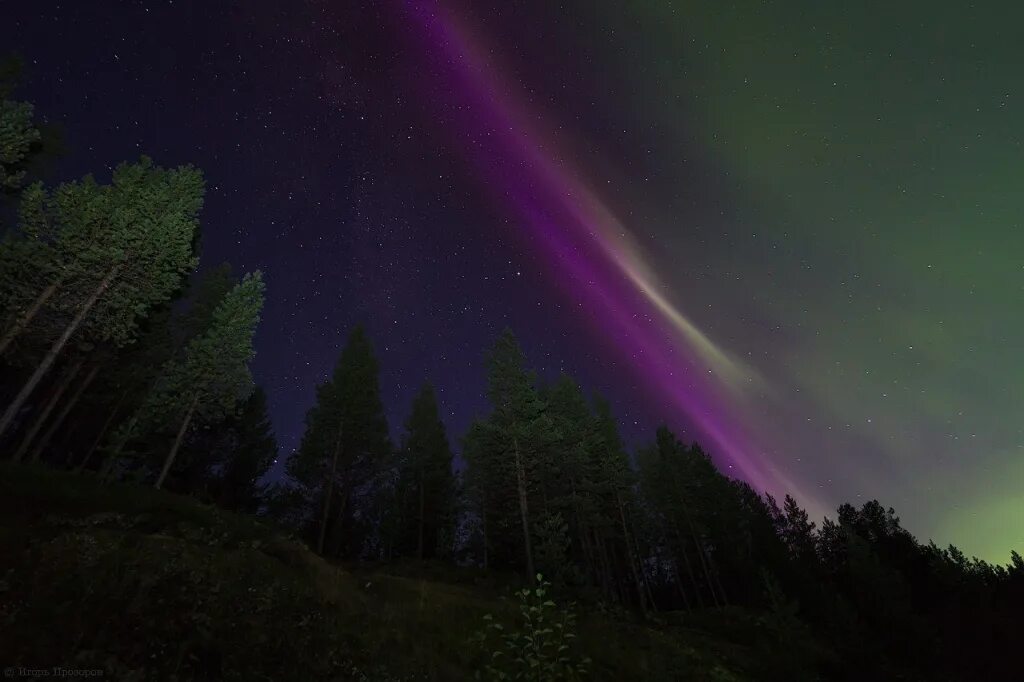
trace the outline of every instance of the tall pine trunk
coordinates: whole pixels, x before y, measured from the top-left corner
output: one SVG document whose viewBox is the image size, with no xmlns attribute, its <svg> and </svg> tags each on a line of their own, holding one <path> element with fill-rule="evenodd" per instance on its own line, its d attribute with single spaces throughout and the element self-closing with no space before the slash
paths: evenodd
<svg viewBox="0 0 1024 682">
<path fill-rule="evenodd" d="M 530 535 L 528 506 L 525 475 L 518 444 L 518 437 L 513 439 L 520 512 L 524 537 L 524 544 L 528 575 L 528 579 L 532 585 L 535 580 L 535 575 L 532 551 L 532 545 Z"/>
<path fill-rule="evenodd" d="M 636 559 L 634 556 L 632 543 L 627 523 L 624 509 L 624 505 L 620 491 L 616 491 L 616 497 L 623 534 L 627 549 L 627 558 L 634 581 L 637 592 L 638 601 L 642 613 L 646 617 L 647 611 L 643 588 L 643 584 L 638 569 Z"/>
<path fill-rule="evenodd" d="M 683 602 L 684 607 L 687 612 L 691 611 L 691 606 L 684 587 L 683 584 L 682 578 L 679 572 L 679 566 L 678 561 L 673 561 L 671 564 L 673 577 L 679 594 Z"/>
<path fill-rule="evenodd" d="M 123 437 L 119 438 L 114 449 L 107 455 L 106 460 L 102 466 L 100 472 L 100 480 L 104 482 L 108 480 L 111 476 L 124 448 L 134 435 L 135 428 L 140 418 L 142 408 L 138 408 L 129 421 Z"/>
<path fill-rule="evenodd" d="M 482 499 L 481 508 L 481 517 L 483 541 L 483 570 L 487 571 L 489 567 L 488 536 L 487 514 L 486 501 Z"/>
<path fill-rule="evenodd" d="M 75 469 L 75 473 L 81 473 L 85 468 L 102 441 L 120 410 L 121 405 L 129 393 L 129 389 L 126 389 L 119 397 L 110 413 L 88 451 Z"/>
<path fill-rule="evenodd" d="M 69 340 L 76 331 L 100 298 L 108 289 L 120 271 L 122 265 L 118 264 L 110 268 L 86 301 L 81 305 L 78 311 L 59 338 L 55 341 L 34 372 L 14 399 L 0 419 L 0 437 L 5 433 L 29 397 L 60 354 Z"/>
<path fill-rule="evenodd" d="M 55 433 L 60 427 L 68 415 L 75 406 L 82 395 L 98 374 L 101 365 L 97 364 L 93 367 L 76 389 L 57 416 L 52 422 L 50 426 L 39 440 L 32 453 L 30 458 L 33 462 L 38 461 Z"/>
<path fill-rule="evenodd" d="M 32 304 L 15 322 L 10 329 L 6 331 L 0 339 L 0 356 L 4 353 L 8 347 L 31 322 L 48 300 L 59 288 L 63 282 L 63 278 L 45 287 Z"/>
<path fill-rule="evenodd" d="M 698 556 L 705 579 L 713 601 L 716 607 L 720 606 L 719 600 L 708 564 L 707 557 L 701 540 L 698 534 L 685 504 L 683 506 L 684 514 L 697 550 Z"/>
<path fill-rule="evenodd" d="M 419 513 L 418 536 L 418 558 L 422 561 L 424 557 L 424 536 L 425 514 L 425 483 L 422 463 L 419 468 Z"/>
<path fill-rule="evenodd" d="M 655 601 L 653 593 L 650 585 L 651 581 L 648 579 L 644 579 L 644 588 L 647 595 L 648 601 L 651 611 L 657 613 L 658 611 L 657 603 Z M 639 547 L 637 547 L 637 551 L 639 554 Z"/>
<path fill-rule="evenodd" d="M 674 520 L 672 526 L 679 545 L 679 550 L 682 555 L 687 573 L 690 579 L 698 605 L 701 609 L 705 608 L 699 585 L 698 583 L 686 550 L 686 542 L 679 530 L 677 524 Z M 678 561 L 678 556 L 675 560 Z"/>
<path fill-rule="evenodd" d="M 608 598 L 617 600 L 621 603 L 621 594 L 617 584 L 618 580 L 614 580 L 611 561 L 608 548 L 606 544 L 602 539 L 600 535 L 595 532 L 595 539 L 594 544 L 596 555 L 596 560 L 600 583 L 603 592 Z"/>
<path fill-rule="evenodd" d="M 160 490 L 174 462 L 187 431 L 199 401 L 199 396 L 197 393 L 193 398 L 189 406 L 171 449 L 168 454 L 161 472 L 155 483 L 155 488 Z"/>
<path fill-rule="evenodd" d="M 13 460 L 16 464 L 21 461 L 52 412 L 59 403 L 61 398 L 83 365 L 84 359 L 79 358 L 68 369 L 59 380 L 53 391 L 51 396 L 30 427 L 13 456 Z"/>
<path fill-rule="evenodd" d="M 570 481 L 571 497 L 573 509 L 580 546 L 583 553 L 583 559 L 585 564 L 593 575 L 597 566 L 589 540 L 587 530 L 583 520 L 583 515 L 580 509 L 579 499 L 577 494 L 574 477 L 570 476 Z"/>
<path fill-rule="evenodd" d="M 344 555 L 344 539 L 343 535 L 345 518 L 351 493 L 350 482 L 346 480 L 345 484 L 341 486 L 340 493 L 340 503 L 336 517 L 336 524 L 332 539 L 334 547 L 334 556 L 340 557 Z"/>
<path fill-rule="evenodd" d="M 99 473 L 100 481 L 106 481 L 113 471 L 124 448 L 134 435 L 134 430 L 142 415 L 143 410 L 150 396 L 156 389 L 166 374 L 166 363 L 163 369 L 159 372 L 139 402 L 139 406 L 128 423 L 125 435 L 117 443 L 113 451 L 108 454 L 105 461 L 101 466 Z M 125 394 L 130 390 L 130 387 Z"/>
<path fill-rule="evenodd" d="M 724 606 L 729 606 L 729 601 L 720 578 L 720 573 L 718 570 L 713 557 L 711 553 L 707 553 L 707 558 L 719 595 Z"/>
<path fill-rule="evenodd" d="M 343 429 L 343 422 L 339 421 L 339 425 L 332 457 L 330 473 L 327 480 L 322 521 L 320 525 L 317 547 L 317 553 L 322 556 L 323 555 L 330 510 L 330 506 L 337 469 L 337 465 L 340 454 Z"/>
</svg>

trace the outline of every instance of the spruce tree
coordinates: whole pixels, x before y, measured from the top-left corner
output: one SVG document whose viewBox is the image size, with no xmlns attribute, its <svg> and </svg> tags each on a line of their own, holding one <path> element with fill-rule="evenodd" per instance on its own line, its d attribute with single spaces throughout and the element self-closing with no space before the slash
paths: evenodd
<svg viewBox="0 0 1024 682">
<path fill-rule="evenodd" d="M 796 561 L 807 564 L 816 561 L 816 545 L 815 532 L 816 524 L 810 521 L 807 512 L 801 508 L 797 502 L 791 495 L 787 494 L 784 500 L 784 505 L 781 515 L 781 536 Z"/>
<path fill-rule="evenodd" d="M 515 479 L 515 468 L 511 459 L 506 457 L 496 432 L 485 419 L 477 419 L 470 426 L 462 440 L 462 454 L 466 464 L 464 495 L 480 538 L 480 560 L 484 570 L 512 562 L 512 556 L 521 556 L 521 551 L 511 550 L 505 546 L 510 538 L 518 537 L 519 529 L 518 510 L 518 499 L 515 486 L 508 484 Z"/>
<path fill-rule="evenodd" d="M 444 427 L 439 416 L 436 398 L 433 388 L 428 384 L 423 386 L 413 403 L 411 412 L 405 426 L 406 433 L 401 450 L 398 503 L 407 540 L 404 544 L 420 559 L 435 557 L 443 553 L 440 543 L 450 535 L 454 521 L 454 504 L 455 484 L 452 469 L 452 454 Z"/>
<path fill-rule="evenodd" d="M 354 556 L 361 552 L 372 534 L 371 524 L 376 511 L 382 474 L 392 452 L 388 428 L 380 396 L 378 363 L 364 328 L 356 327 L 351 334 L 330 380 L 318 387 L 316 404 L 307 414 L 305 432 L 298 451 L 288 460 L 287 469 L 291 481 L 299 488 L 306 507 L 304 516 L 311 530 L 311 542 L 321 554 Z"/>
<path fill-rule="evenodd" d="M 266 393 L 257 386 L 236 415 L 230 416 L 219 430 L 221 443 L 225 451 L 215 483 L 217 503 L 222 507 L 233 510 L 254 513 L 258 510 L 267 490 L 259 482 L 274 462 L 278 448 L 267 412 Z"/>
</svg>

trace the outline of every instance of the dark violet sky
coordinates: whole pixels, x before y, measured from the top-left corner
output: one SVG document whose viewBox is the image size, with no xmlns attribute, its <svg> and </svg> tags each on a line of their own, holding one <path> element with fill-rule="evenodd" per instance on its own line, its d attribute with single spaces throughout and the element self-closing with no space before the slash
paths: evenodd
<svg viewBox="0 0 1024 682">
<path fill-rule="evenodd" d="M 0 45 L 24 56 L 29 78 L 21 93 L 44 120 L 63 126 L 69 150 L 52 179 L 107 174 L 114 163 L 146 153 L 164 166 L 192 162 L 207 173 L 202 262 L 265 271 L 269 295 L 257 340 L 256 377 L 267 391 L 283 455 L 297 445 L 316 384 L 327 376 L 352 325 L 365 322 L 380 357 L 385 404 L 396 435 L 419 383 L 434 382 L 454 441 L 485 407 L 483 353 L 502 327 L 512 326 L 542 377 L 564 370 L 611 398 L 629 441 L 637 444 L 661 421 L 705 443 L 723 467 L 775 492 L 792 491 L 816 513 L 873 497 L 895 506 L 913 532 L 999 562 L 1024 545 L 1024 191 L 1024 91 L 1021 5 L 1009 3 L 621 2 L 204 1 L 40 2 L 6 4 L 0 12 Z"/>
</svg>

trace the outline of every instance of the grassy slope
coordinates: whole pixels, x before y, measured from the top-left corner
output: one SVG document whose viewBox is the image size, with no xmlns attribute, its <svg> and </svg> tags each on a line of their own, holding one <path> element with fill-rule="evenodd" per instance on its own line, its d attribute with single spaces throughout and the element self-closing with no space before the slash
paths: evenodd
<svg viewBox="0 0 1024 682">
<path fill-rule="evenodd" d="M 492 588 L 405 577 L 361 569 L 354 572 L 329 564 L 266 524 L 199 504 L 187 498 L 129 485 L 100 486 L 91 478 L 20 467 L 0 466 L 0 661 L 7 665 L 103 668 L 114 679 L 470 679 L 483 654 L 467 642 L 486 612 L 510 623 L 516 608 Z M 580 651 L 593 660 L 591 677 L 608 680 L 744 680 L 765 677 L 763 652 L 692 627 L 649 627 L 583 613 L 578 627 Z"/>
</svg>

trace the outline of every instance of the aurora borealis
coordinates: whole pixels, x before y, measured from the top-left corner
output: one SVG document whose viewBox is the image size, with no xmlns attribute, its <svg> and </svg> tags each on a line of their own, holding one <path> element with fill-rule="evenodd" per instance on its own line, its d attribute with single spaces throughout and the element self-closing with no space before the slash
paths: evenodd
<svg viewBox="0 0 1024 682">
<path fill-rule="evenodd" d="M 420 18 L 458 81 L 449 88 L 465 97 L 464 136 L 489 141 L 473 151 L 490 184 L 506 189 L 506 198 L 595 318 L 595 326 L 620 332 L 616 344 L 648 386 L 693 420 L 714 449 L 757 486 L 794 493 L 819 509 L 835 504 L 840 489 L 852 500 L 883 486 L 911 503 L 896 505 L 919 523 L 975 543 L 971 550 L 990 558 L 1021 542 L 1024 508 L 1020 431 L 1013 423 L 1014 373 L 982 379 L 971 360 L 1007 354 L 1013 333 L 1004 305 L 1007 293 L 1019 300 L 1023 265 L 1017 258 L 985 253 L 986 246 L 1017 255 L 1020 212 L 1003 199 L 992 204 L 993 186 L 971 200 L 942 167 L 994 136 L 996 187 L 1020 167 L 1020 131 L 1005 83 L 988 85 L 989 71 L 1014 62 L 996 25 L 976 26 L 974 68 L 944 54 L 948 16 L 918 27 L 924 57 L 899 57 L 897 44 L 868 47 L 857 40 L 883 17 L 837 14 L 816 27 L 810 5 L 790 17 L 749 6 L 757 20 L 748 27 L 742 12 L 721 13 L 693 6 L 615 21 L 640 46 L 650 37 L 668 59 L 647 61 L 694 66 L 656 70 L 634 87 L 639 107 L 649 103 L 646 126 L 672 129 L 673 110 L 700 112 L 688 125 L 704 135 L 705 152 L 738 176 L 733 221 L 749 206 L 758 226 L 697 253 L 722 260 L 713 270 L 730 271 L 737 254 L 745 260 L 739 286 L 727 284 L 725 312 L 743 310 L 761 320 L 740 320 L 729 349 L 751 360 L 741 364 L 668 300 L 722 301 L 724 291 L 694 296 L 694 287 L 659 282 L 654 271 L 673 272 L 671 265 L 652 266 L 632 234 L 651 229 L 649 221 L 624 225 L 585 181 L 577 162 L 539 129 L 550 124 L 522 103 L 518 85 L 500 81 L 496 59 L 459 19 L 441 10 Z M 665 254 L 658 242 L 676 231 L 683 254 L 693 251 L 692 235 L 662 207 L 646 252 Z M 961 86 L 978 90 L 973 123 L 959 98 L 941 91 Z M 685 72 L 702 68 L 710 72 L 699 89 L 687 87 Z M 948 503 L 973 486 L 975 503 Z M 709 326 L 737 324 L 718 315 L 705 315 Z M 685 153 L 687 130 L 668 136 Z M 937 60 L 947 61 L 948 74 L 930 73 Z M 979 225 L 977 220 L 1002 202 L 1005 207 Z M 700 36 L 717 41 L 688 51 Z M 941 138 L 949 128 L 960 131 L 961 140 Z M 1005 411 L 1001 427 L 988 415 Z M 788 29 L 795 31 L 789 42 L 776 39 Z M 815 66 L 799 53 L 823 57 Z M 993 438 L 983 454 L 977 446 Z"/>
<path fill-rule="evenodd" d="M 610 334 L 627 363 L 668 403 L 690 418 L 715 450 L 737 466 L 740 473 L 760 488 L 785 489 L 775 477 L 765 473 L 767 463 L 754 456 L 754 447 L 742 440 L 740 426 L 723 403 L 728 396 L 718 395 L 754 383 L 754 374 L 713 343 L 667 299 L 626 225 L 621 222 L 582 179 L 582 172 L 563 159 L 556 163 L 557 143 L 545 137 L 531 121 L 529 109 L 514 101 L 516 88 L 501 80 L 482 50 L 454 18 L 415 10 L 427 34 L 427 48 L 442 54 L 441 74 L 450 68 L 450 88 L 465 97 L 459 122 L 463 138 L 487 141 L 481 145 L 469 145 L 472 159 L 500 199 L 505 199 L 541 251 L 550 259 L 550 274 L 559 278 L 593 323 L 593 334 Z"/>
<path fill-rule="evenodd" d="M 545 379 L 563 370 L 610 397 L 633 445 L 649 438 L 660 421 L 699 441 L 730 471 L 778 494 L 791 492 L 819 518 L 841 502 L 874 498 L 894 507 L 914 534 L 997 562 L 1024 545 L 1024 324 L 1024 232 L 1021 7 L 1007 4 L 680 2 L 306 2 L 284 10 L 270 3 L 135 2 L 116 17 L 50 3 L 15 10 L 0 39 L 22 53 L 30 67 L 26 95 L 50 121 L 64 126 L 73 151 L 58 164 L 61 177 L 105 167 L 145 150 L 163 163 L 196 162 L 212 185 L 204 218 L 203 259 L 265 269 L 270 291 L 256 365 L 283 445 L 295 446 L 316 382 L 326 377 L 348 328 L 364 320 L 378 348 L 393 428 L 424 377 L 436 383 L 450 431 L 460 434 L 483 403 L 482 352 L 502 327 L 512 326 Z M 187 54 L 151 37 L 157 24 L 191 48 Z M 75 58 L 34 47 L 57 41 Z"/>
</svg>

